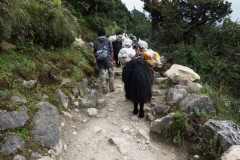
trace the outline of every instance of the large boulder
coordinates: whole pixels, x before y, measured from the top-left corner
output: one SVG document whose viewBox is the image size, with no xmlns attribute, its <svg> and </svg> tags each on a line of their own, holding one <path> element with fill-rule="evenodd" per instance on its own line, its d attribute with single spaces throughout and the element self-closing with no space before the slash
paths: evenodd
<svg viewBox="0 0 240 160">
<path fill-rule="evenodd" d="M 220 143 L 220 144 L 224 151 L 228 150 L 231 146 L 236 145 L 240 145 L 240 126 L 239 126 L 231 121 L 227 120 L 222 121 L 210 119 L 203 125 L 203 133 L 206 137 L 210 138 L 214 136 L 215 133 L 219 134 L 218 135 L 218 140 Z"/>
<path fill-rule="evenodd" d="M 23 142 L 19 136 L 8 136 L 4 137 L 2 142 L 1 143 L 1 151 L 3 154 L 4 155 L 10 155 L 16 153 L 17 151 L 22 149 L 23 147 Z"/>
<path fill-rule="evenodd" d="M 26 121 L 28 120 L 27 109 L 24 105 L 23 107 L 21 107 L 18 111 L 6 112 L 2 111 L 4 110 L 0 110 L 0 128 L 4 130 L 6 129 L 13 128 L 19 128 L 25 125 Z"/>
<path fill-rule="evenodd" d="M 166 115 L 171 109 L 170 105 L 169 107 L 165 102 L 161 102 L 156 104 L 155 103 L 154 110 L 157 114 Z"/>
<path fill-rule="evenodd" d="M 174 121 L 174 119 L 175 113 L 171 113 L 166 116 L 155 120 L 156 121 L 151 122 L 150 129 L 150 131 L 157 133 L 160 133 L 158 134 L 162 133 L 163 130 L 169 128 Z"/>
<path fill-rule="evenodd" d="M 96 107 L 97 105 L 98 98 L 98 94 L 97 90 L 91 90 L 87 91 L 87 92 L 84 98 L 80 98 L 82 102 L 82 104 L 86 107 Z"/>
<path fill-rule="evenodd" d="M 33 140 L 40 142 L 43 146 L 50 147 L 55 147 L 59 142 L 61 137 L 60 133 L 59 118 L 58 109 L 54 106 L 47 102 L 41 102 L 37 105 L 39 106 L 38 112 L 34 115 L 32 123 L 33 128 L 31 133 Z"/>
<path fill-rule="evenodd" d="M 181 102 L 188 94 L 185 89 L 182 89 L 170 88 L 165 94 L 168 101 L 169 102 L 172 104 Z"/>
<path fill-rule="evenodd" d="M 200 84 L 192 82 L 191 80 L 186 79 L 182 79 L 181 81 L 180 79 L 179 85 L 182 86 L 186 86 L 188 90 L 189 89 L 190 89 L 194 91 L 199 91 L 200 90 L 202 86 Z"/>
<path fill-rule="evenodd" d="M 180 80 L 184 79 L 188 79 L 192 81 L 199 80 L 200 80 L 200 76 L 191 69 L 187 67 L 181 65 L 175 64 L 173 64 L 170 69 L 165 72 L 165 76 L 169 77 L 172 81 L 174 83 L 179 83 L 180 81 Z"/>
<path fill-rule="evenodd" d="M 184 98 L 179 104 L 179 108 L 185 112 L 185 113 L 190 114 L 190 115 L 195 113 L 195 112 L 197 109 L 200 113 L 203 109 L 207 114 L 216 114 L 216 111 L 210 98 L 205 95 L 201 94 L 203 95 L 194 94 L 190 94 Z"/>
<path fill-rule="evenodd" d="M 221 158 L 221 160 L 240 160 L 240 145 L 236 145 L 232 146 L 225 152 L 224 153 Z"/>
</svg>

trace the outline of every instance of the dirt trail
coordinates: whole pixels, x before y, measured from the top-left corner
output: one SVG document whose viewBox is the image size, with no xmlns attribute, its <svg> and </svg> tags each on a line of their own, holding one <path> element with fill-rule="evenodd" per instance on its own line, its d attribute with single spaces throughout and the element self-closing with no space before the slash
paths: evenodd
<svg viewBox="0 0 240 160">
<path fill-rule="evenodd" d="M 115 92 L 109 92 L 105 95 L 101 95 L 101 87 L 99 87 L 99 99 L 105 99 L 105 108 L 98 108 L 98 116 L 94 117 L 90 117 L 85 110 L 71 110 L 69 113 L 73 116 L 75 120 L 68 120 L 62 116 L 61 121 L 66 124 L 62 128 L 62 140 L 66 150 L 59 159 L 64 160 L 183 160 L 187 159 L 186 156 L 185 151 L 177 149 L 171 144 L 156 139 L 153 135 L 149 135 L 150 122 L 146 121 L 145 118 L 141 119 L 132 114 L 133 107 L 133 103 L 125 99 L 123 85 L 120 76 L 115 76 Z M 126 141 L 121 145 L 116 145 L 109 142 L 112 137 Z M 139 131 L 149 134 L 145 138 L 149 136 L 151 140 L 147 140 L 139 136 Z M 155 96 L 152 102 L 158 102 L 162 101 L 163 96 Z M 145 108 L 151 108 L 150 104 L 145 104 Z M 153 86 L 153 89 L 160 89 L 156 86 Z M 116 73 L 120 68 L 115 68 Z"/>
</svg>

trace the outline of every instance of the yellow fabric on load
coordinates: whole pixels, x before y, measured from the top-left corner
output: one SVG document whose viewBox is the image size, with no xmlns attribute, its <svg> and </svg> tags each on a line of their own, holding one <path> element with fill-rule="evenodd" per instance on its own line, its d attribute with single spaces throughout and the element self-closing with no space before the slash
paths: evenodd
<svg viewBox="0 0 240 160">
<path fill-rule="evenodd" d="M 144 58 L 152 68 L 155 64 L 156 63 L 162 64 L 161 63 L 160 56 L 158 52 L 155 52 L 151 58 L 151 54 L 150 56 L 147 52 L 144 52 Z"/>
<path fill-rule="evenodd" d="M 160 56 L 161 55 L 157 52 L 156 51 L 153 57 L 154 60 L 155 58 L 160 65 L 161 63 Z"/>
<path fill-rule="evenodd" d="M 148 53 L 145 52 L 144 54 L 144 58 L 148 63 L 152 68 L 154 65 L 154 64 L 151 57 Z"/>
</svg>

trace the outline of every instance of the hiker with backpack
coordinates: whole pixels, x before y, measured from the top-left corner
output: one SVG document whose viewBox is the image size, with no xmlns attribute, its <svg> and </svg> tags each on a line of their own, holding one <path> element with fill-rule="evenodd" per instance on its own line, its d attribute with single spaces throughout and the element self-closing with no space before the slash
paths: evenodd
<svg viewBox="0 0 240 160">
<path fill-rule="evenodd" d="M 102 85 L 102 93 L 105 94 L 108 92 L 108 87 L 106 81 L 107 76 L 105 73 L 107 69 L 107 71 L 109 78 L 109 88 L 112 93 L 115 90 L 114 85 L 114 72 L 113 65 L 115 62 L 114 63 L 114 58 L 112 42 L 105 36 L 106 34 L 106 32 L 104 28 L 101 28 L 97 30 L 98 36 L 94 42 L 94 49 L 95 57 L 97 61 L 97 66 L 99 70 L 100 78 Z M 99 60 L 98 61 L 98 57 L 97 53 L 102 50 L 105 50 L 102 48 L 106 48 L 107 52 L 103 59 Z"/>
</svg>

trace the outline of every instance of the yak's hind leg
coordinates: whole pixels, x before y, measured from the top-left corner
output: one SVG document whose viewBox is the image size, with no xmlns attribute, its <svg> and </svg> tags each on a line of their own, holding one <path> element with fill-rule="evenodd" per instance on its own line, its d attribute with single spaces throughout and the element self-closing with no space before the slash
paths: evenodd
<svg viewBox="0 0 240 160">
<path fill-rule="evenodd" d="M 134 102 L 134 107 L 133 114 L 136 115 L 138 114 L 138 103 L 136 102 Z"/>
<path fill-rule="evenodd" d="M 139 118 L 143 118 L 145 116 L 144 111 L 144 103 L 140 103 L 140 107 Z"/>
</svg>

